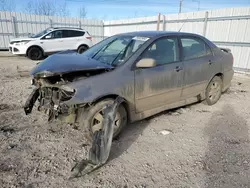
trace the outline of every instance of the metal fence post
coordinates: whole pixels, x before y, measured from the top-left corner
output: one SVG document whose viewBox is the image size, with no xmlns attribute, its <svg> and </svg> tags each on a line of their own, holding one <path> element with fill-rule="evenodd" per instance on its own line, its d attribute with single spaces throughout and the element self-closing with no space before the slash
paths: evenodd
<svg viewBox="0 0 250 188">
<path fill-rule="evenodd" d="M 159 31 L 160 26 L 160 22 L 161 14 L 159 12 L 157 22 L 157 26 L 156 30 Z"/>
<path fill-rule="evenodd" d="M 14 37 L 16 38 L 17 36 L 17 32 L 16 23 L 16 19 L 13 15 L 11 20 L 12 28 L 12 32 Z"/>
<path fill-rule="evenodd" d="M 208 14 L 209 14 L 207 10 L 205 13 L 204 25 L 203 28 L 203 35 L 205 38 L 206 34 L 207 26 L 208 18 Z"/>
<path fill-rule="evenodd" d="M 79 28 L 81 28 L 81 21 L 79 21 Z"/>
<path fill-rule="evenodd" d="M 49 19 L 49 23 L 50 27 L 53 27 L 53 24 L 52 19 Z"/>
<path fill-rule="evenodd" d="M 166 29 L 166 19 L 164 14 L 163 17 L 162 30 L 165 31 Z"/>
</svg>

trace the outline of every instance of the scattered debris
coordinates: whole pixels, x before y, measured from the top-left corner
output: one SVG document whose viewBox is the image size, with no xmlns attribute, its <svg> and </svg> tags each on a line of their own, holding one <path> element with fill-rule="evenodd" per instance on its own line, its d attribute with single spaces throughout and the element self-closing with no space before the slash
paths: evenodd
<svg viewBox="0 0 250 188">
<path fill-rule="evenodd" d="M 235 94 L 240 93 L 248 93 L 246 92 L 248 91 L 244 90 L 240 89 L 242 90 L 238 89 L 234 91 Z"/>
<path fill-rule="evenodd" d="M 0 110 L 8 110 L 9 109 L 9 105 L 7 104 L 0 104 Z"/>
<path fill-rule="evenodd" d="M 0 104 L 0 111 L 6 111 L 15 110 L 19 107 L 15 104 L 8 104 L 2 103 L 4 104 Z"/>
<path fill-rule="evenodd" d="M 11 134 L 15 132 L 16 131 L 12 128 L 7 127 L 9 126 L 4 126 L 0 128 L 0 132 L 7 133 Z"/>
<path fill-rule="evenodd" d="M 12 149 L 18 146 L 15 144 L 8 144 L 10 145 L 6 148 L 11 149 Z"/>
<path fill-rule="evenodd" d="M 123 102 L 123 98 L 117 97 L 113 104 L 109 105 L 106 106 L 103 111 L 104 114 L 103 127 L 101 130 L 94 132 L 92 139 L 92 146 L 90 149 L 89 153 L 89 157 L 87 160 L 83 160 L 78 163 L 72 168 L 71 173 L 70 179 L 74 178 L 88 174 L 93 171 L 105 164 L 108 159 L 111 148 L 113 133 L 115 116 L 119 105 Z"/>
<path fill-rule="evenodd" d="M 20 70 L 19 66 L 15 67 L 17 68 L 17 71 L 20 77 L 30 77 L 29 72 L 31 71 L 25 70 Z"/>
<path fill-rule="evenodd" d="M 244 93 L 248 92 L 245 90 L 239 90 L 239 92 Z"/>
<path fill-rule="evenodd" d="M 201 110 L 196 110 L 197 112 L 204 113 L 209 113 L 211 111 L 203 109 Z"/>
<path fill-rule="evenodd" d="M 16 164 L 12 164 L 12 162 L 9 158 L 8 160 L 2 161 L 0 163 L 0 172 L 7 172 L 12 170 L 16 168 L 14 167 L 18 166 Z"/>
<path fill-rule="evenodd" d="M 170 116 L 171 115 L 177 116 L 181 114 L 181 113 L 174 111 L 176 112 L 169 112 Z"/>
<path fill-rule="evenodd" d="M 167 129 L 160 131 L 159 133 L 163 135 L 167 135 L 173 132 L 170 130 L 165 130 Z"/>
<path fill-rule="evenodd" d="M 174 110 L 169 111 L 168 113 L 171 115 L 177 116 L 185 113 L 191 109 L 188 107 L 184 107 L 182 108 L 181 108 Z"/>
<path fill-rule="evenodd" d="M 231 139 L 232 140 L 225 140 L 226 143 L 231 144 L 239 145 L 240 143 L 240 141 L 239 140 L 235 140 Z"/>
</svg>

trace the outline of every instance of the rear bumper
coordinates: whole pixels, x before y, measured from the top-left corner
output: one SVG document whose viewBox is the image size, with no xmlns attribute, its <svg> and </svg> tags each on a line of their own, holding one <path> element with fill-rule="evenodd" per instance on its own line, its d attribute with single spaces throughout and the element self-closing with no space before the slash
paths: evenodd
<svg viewBox="0 0 250 188">
<path fill-rule="evenodd" d="M 234 70 L 232 70 L 224 72 L 223 79 L 223 93 L 225 91 L 230 87 L 232 79 L 234 74 Z"/>
</svg>

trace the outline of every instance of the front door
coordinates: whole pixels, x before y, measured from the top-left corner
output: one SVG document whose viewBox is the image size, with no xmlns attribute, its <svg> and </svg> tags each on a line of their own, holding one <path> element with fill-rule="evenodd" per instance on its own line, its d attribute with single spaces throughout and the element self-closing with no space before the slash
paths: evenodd
<svg viewBox="0 0 250 188">
<path fill-rule="evenodd" d="M 163 106 L 164 105 L 173 103 L 179 100 L 181 95 L 183 78 L 183 65 L 180 59 L 178 41 L 177 37 L 164 37 L 157 40 L 150 45 L 142 55 L 140 59 L 147 58 L 151 58 L 155 60 L 157 65 L 155 67 L 147 68 L 137 68 L 135 71 L 135 96 L 136 112 L 142 112 L 151 109 Z"/>
<path fill-rule="evenodd" d="M 62 30 L 55 30 L 57 31 L 53 31 L 42 38 L 40 42 L 42 44 L 40 44 L 43 49 L 45 53 L 53 52 L 57 52 L 65 49 L 64 45 L 65 46 L 66 45 L 63 40 L 63 34 Z"/>
</svg>

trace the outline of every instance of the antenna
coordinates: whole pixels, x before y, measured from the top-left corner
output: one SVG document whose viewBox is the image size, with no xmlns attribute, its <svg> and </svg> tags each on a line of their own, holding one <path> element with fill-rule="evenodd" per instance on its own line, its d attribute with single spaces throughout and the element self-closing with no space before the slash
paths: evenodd
<svg viewBox="0 0 250 188">
<path fill-rule="evenodd" d="M 186 23 L 184 19 L 184 22 L 180 28 L 178 32 L 180 32 L 183 27 L 185 24 Z M 188 20 L 188 16 L 187 19 L 185 20 Z"/>
</svg>

